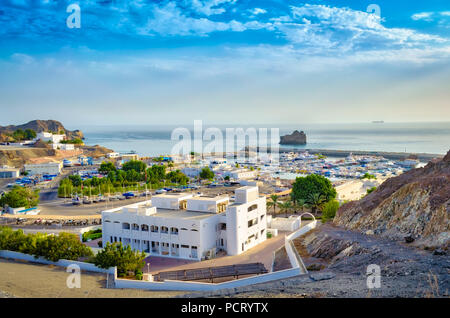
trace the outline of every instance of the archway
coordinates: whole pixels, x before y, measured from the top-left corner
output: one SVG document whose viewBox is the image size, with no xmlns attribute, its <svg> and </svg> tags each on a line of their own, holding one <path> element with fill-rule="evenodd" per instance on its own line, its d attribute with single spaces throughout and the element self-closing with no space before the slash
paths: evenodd
<svg viewBox="0 0 450 318">
<path fill-rule="evenodd" d="M 300 217 L 300 227 L 302 227 L 302 216 L 308 214 L 306 215 L 310 215 L 311 216 L 313 220 L 312 220 L 313 222 L 316 221 L 316 220 L 313 214 L 309 212 L 305 212 L 301 214 Z"/>
</svg>

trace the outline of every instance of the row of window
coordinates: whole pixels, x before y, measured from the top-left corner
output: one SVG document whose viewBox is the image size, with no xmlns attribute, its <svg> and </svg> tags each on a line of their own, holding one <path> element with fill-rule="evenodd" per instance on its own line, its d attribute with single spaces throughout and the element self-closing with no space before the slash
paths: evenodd
<svg viewBox="0 0 450 318">
<path fill-rule="evenodd" d="M 160 250 L 159 249 L 160 245 L 161 246 L 161 250 L 164 250 L 169 248 L 169 243 L 165 242 L 149 241 L 144 240 L 142 241 L 143 245 L 143 249 L 146 250 L 150 248 L 154 251 Z M 132 241 L 130 238 L 123 238 L 122 240 L 122 237 L 111 236 L 110 238 L 110 242 L 113 243 L 118 242 L 122 242 L 125 244 L 130 244 Z M 196 246 L 191 246 L 182 244 L 181 248 L 185 249 L 189 249 L 196 250 L 199 248 Z M 180 248 L 180 245 L 181 244 L 173 243 L 171 244 L 172 250 L 176 250 Z M 140 240 L 134 239 L 133 239 L 133 243 L 137 244 L 138 245 L 140 244 Z"/>
<path fill-rule="evenodd" d="M 169 228 L 165 226 L 161 226 L 161 227 L 154 225 L 148 226 L 150 225 L 144 224 L 140 225 L 127 223 L 125 222 L 126 223 L 122 223 L 122 229 L 128 230 L 141 231 L 147 232 L 149 231 L 153 233 L 169 234 Z M 170 234 L 173 235 L 178 235 L 180 229 L 176 228 L 176 227 L 171 227 L 170 230 Z M 196 229 L 192 229 L 189 231 L 197 232 L 199 231 Z M 180 230 L 185 231 L 189 230 L 186 228 L 182 228 Z M 110 223 L 110 221 L 105 219 L 105 223 Z M 120 222 L 115 221 L 114 223 L 118 223 Z"/>
</svg>

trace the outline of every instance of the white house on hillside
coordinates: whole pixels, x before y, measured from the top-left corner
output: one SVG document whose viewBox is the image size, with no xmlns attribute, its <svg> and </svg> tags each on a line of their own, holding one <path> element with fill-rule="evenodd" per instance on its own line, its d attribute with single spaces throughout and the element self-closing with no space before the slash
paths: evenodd
<svg viewBox="0 0 450 318">
<path fill-rule="evenodd" d="M 43 141 L 44 142 L 49 142 L 49 141 L 54 144 L 58 144 L 65 139 L 66 135 L 64 134 L 54 134 L 47 132 L 39 132 L 37 135 L 36 139 L 39 139 Z"/>
<path fill-rule="evenodd" d="M 135 249 L 149 253 L 150 255 L 199 260 L 214 256 L 217 250 L 224 250 L 230 255 L 237 255 L 249 249 L 266 240 L 267 231 L 266 210 L 266 197 L 259 195 L 258 187 L 243 187 L 235 190 L 235 201 L 231 202 L 228 196 L 207 197 L 184 193 L 165 194 L 153 196 L 152 200 L 134 204 L 102 212 L 103 245 L 109 242 L 121 242 Z"/>
</svg>

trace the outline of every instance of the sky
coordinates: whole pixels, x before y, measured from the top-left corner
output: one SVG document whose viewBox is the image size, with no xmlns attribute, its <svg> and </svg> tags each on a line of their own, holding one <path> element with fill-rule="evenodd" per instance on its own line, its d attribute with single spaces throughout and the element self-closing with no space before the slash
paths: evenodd
<svg viewBox="0 0 450 318">
<path fill-rule="evenodd" d="M 0 125 L 19 124 L 35 119 L 56 119 L 71 127 L 82 125 L 133 125 L 190 124 L 198 118 L 209 124 L 272 124 L 363 122 L 381 120 L 393 122 L 450 121 L 450 2 L 446 0 L 413 1 L 407 0 L 308 0 L 178 0 L 81 0 L 0 0 Z M 69 28 L 67 6 L 78 3 L 80 10 L 80 28 Z"/>
</svg>

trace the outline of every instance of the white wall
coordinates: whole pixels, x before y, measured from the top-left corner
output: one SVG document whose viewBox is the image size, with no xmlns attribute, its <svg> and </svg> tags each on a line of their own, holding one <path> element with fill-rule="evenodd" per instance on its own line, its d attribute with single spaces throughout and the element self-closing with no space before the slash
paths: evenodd
<svg viewBox="0 0 450 318">
<path fill-rule="evenodd" d="M 97 268 L 94 264 L 76 261 L 70 260 L 66 260 L 62 259 L 56 262 L 49 261 L 43 258 L 37 258 L 32 255 L 16 252 L 4 250 L 0 250 L 0 258 L 23 260 L 36 263 L 52 265 L 64 267 L 74 264 L 79 266 L 81 270 L 84 270 L 94 272 L 114 274 L 116 268 L 112 267 L 108 269 Z"/>
</svg>

